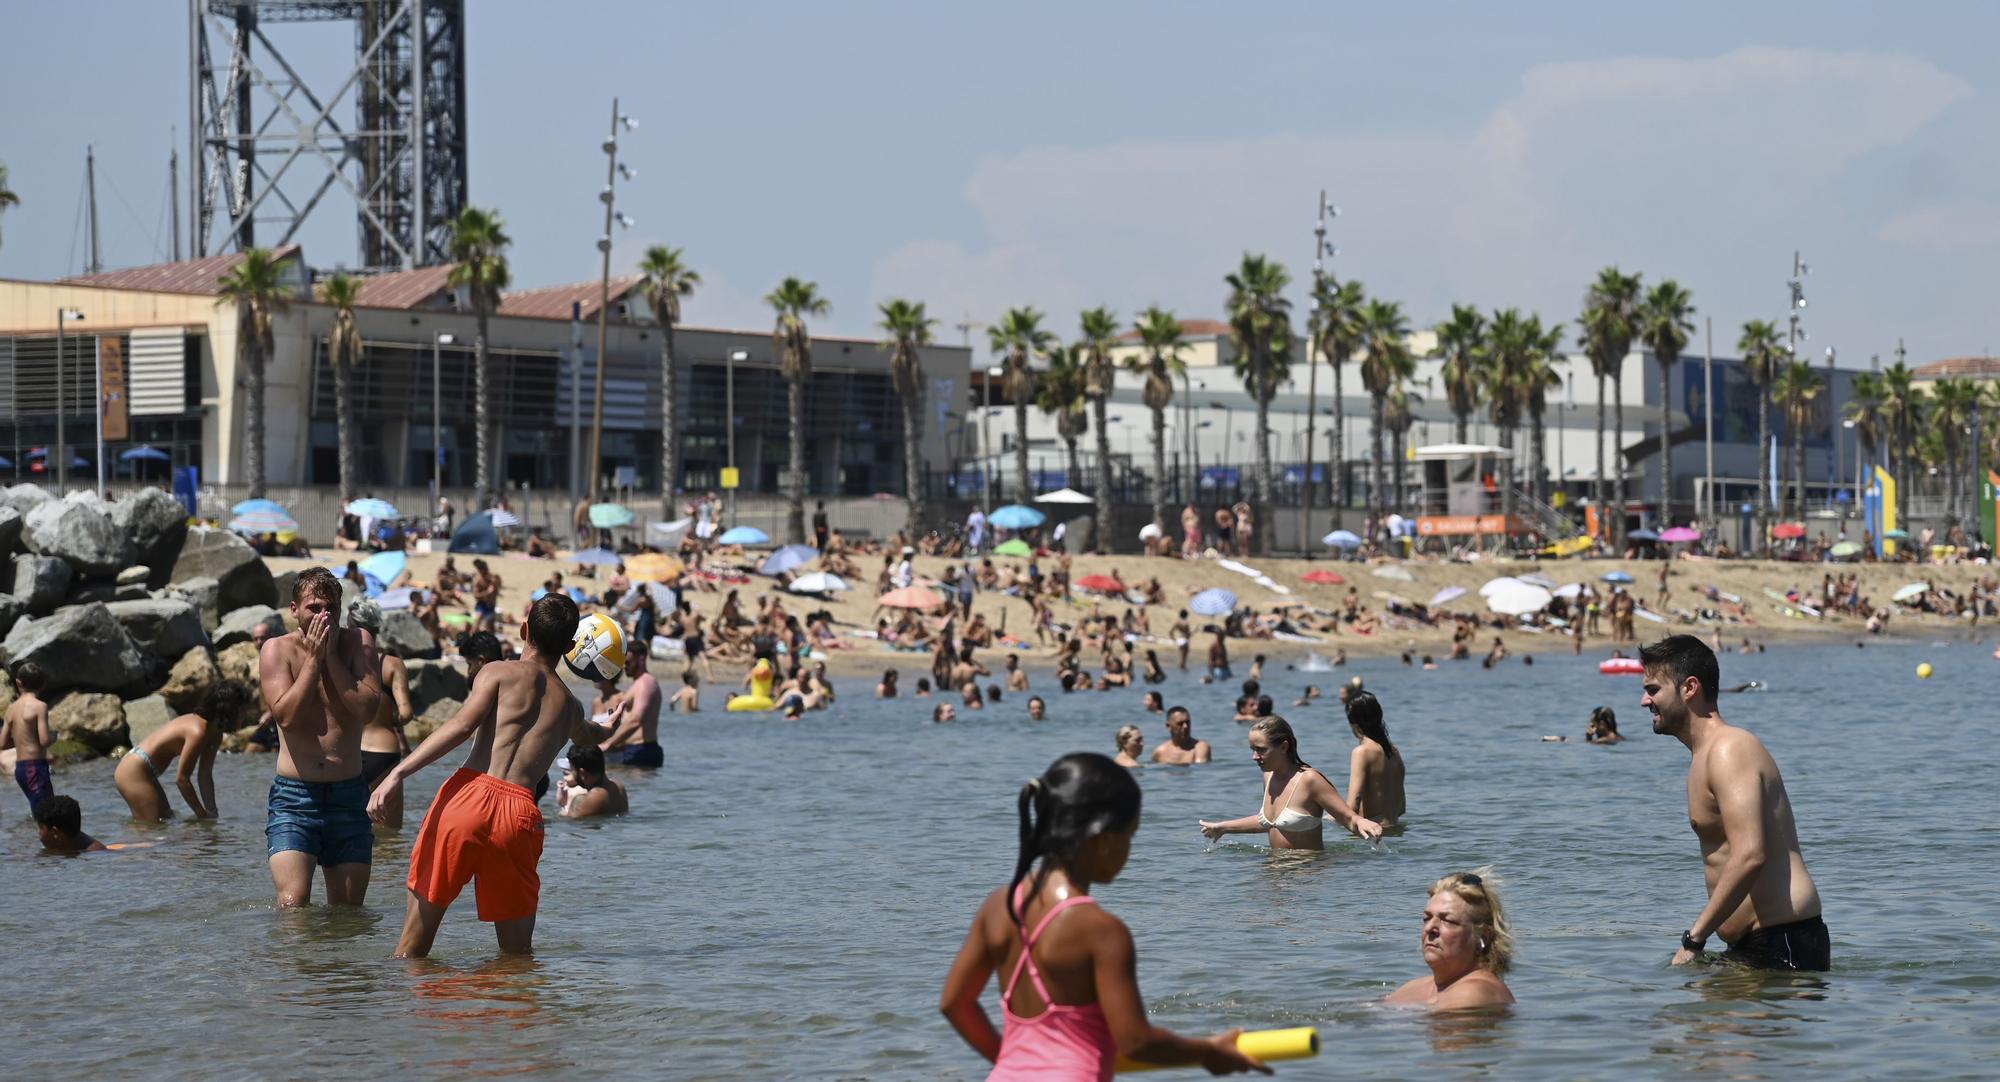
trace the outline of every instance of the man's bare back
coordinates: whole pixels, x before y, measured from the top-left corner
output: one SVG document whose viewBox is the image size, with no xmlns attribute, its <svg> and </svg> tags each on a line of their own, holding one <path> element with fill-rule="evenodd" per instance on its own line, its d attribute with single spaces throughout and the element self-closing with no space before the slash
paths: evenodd
<svg viewBox="0 0 2000 1082">
<path fill-rule="evenodd" d="M 501 661 L 483 666 L 471 695 L 453 722 L 457 723 L 471 711 L 476 728 L 473 747 L 464 764 L 465 769 L 482 772 L 530 790 L 545 776 L 564 745 L 573 739 L 586 743 L 595 743 L 584 730 L 586 724 L 581 707 L 553 671 L 528 661 Z"/>
<path fill-rule="evenodd" d="M 1822 910 L 1815 883 L 1805 867 L 1790 803 L 1776 763 L 1758 739 L 1749 731 L 1722 723 L 1691 762 L 1687 784 L 1690 823 L 1702 846 L 1706 887 L 1713 895 L 1729 862 L 1733 844 L 1758 849 L 1761 862 L 1746 898 L 1721 920 L 1717 932 L 1724 941 L 1734 943 L 1749 932 L 1819 916 Z"/>
<path fill-rule="evenodd" d="M 36 695 L 24 694 L 8 707 L 5 713 L 5 730 L 8 740 L 1 747 L 10 746 L 17 751 L 17 761 L 39 760 L 47 757 L 47 744 L 52 741 L 47 704 Z"/>
</svg>

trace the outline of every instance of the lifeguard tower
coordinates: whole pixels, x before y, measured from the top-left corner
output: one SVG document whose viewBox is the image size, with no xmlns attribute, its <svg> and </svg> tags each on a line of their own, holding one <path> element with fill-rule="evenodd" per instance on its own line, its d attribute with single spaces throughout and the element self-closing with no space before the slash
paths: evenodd
<svg viewBox="0 0 2000 1082">
<path fill-rule="evenodd" d="M 1553 543 L 1549 555 L 1566 555 L 1589 546 L 1587 540 L 1580 539 L 1575 524 L 1560 512 L 1541 504 L 1525 491 L 1516 491 L 1513 516 L 1506 515 L 1503 488 L 1514 452 L 1506 447 L 1472 444 L 1443 444 L 1416 448 L 1411 457 L 1421 463 L 1423 480 L 1415 532 L 1421 537 L 1481 537 L 1537 533 Z"/>
</svg>

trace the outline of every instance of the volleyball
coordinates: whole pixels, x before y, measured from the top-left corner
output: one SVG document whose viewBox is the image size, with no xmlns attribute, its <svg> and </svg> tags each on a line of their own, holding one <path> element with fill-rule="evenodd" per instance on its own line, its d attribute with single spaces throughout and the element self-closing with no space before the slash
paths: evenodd
<svg viewBox="0 0 2000 1082">
<path fill-rule="evenodd" d="M 572 646 L 564 658 L 567 664 L 576 675 L 595 680 L 610 680 L 616 678 L 625 666 L 626 654 L 622 630 L 616 622 L 604 614 L 594 613 L 583 618 L 578 624 Z"/>
</svg>

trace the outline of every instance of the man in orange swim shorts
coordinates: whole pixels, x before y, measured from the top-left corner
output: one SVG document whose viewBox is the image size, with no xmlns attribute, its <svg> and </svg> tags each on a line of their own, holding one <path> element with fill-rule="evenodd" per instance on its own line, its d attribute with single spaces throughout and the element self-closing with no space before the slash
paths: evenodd
<svg viewBox="0 0 2000 1082">
<path fill-rule="evenodd" d="M 579 621 L 578 609 L 568 597 L 549 593 L 534 604 L 520 634 L 527 647 L 521 661 L 493 661 L 481 667 L 462 709 L 389 772 L 370 796 L 367 812 L 379 822 L 400 792 L 403 781 L 472 736 L 474 745 L 464 764 L 441 787 L 425 817 L 410 858 L 408 914 L 395 957 L 427 956 L 445 910 L 474 879 L 479 920 L 492 923 L 502 953 L 530 953 L 539 897 L 538 865 L 543 846 L 543 820 L 532 789 L 569 741 L 592 747 L 608 738 L 612 729 L 591 723 L 559 677 L 555 666 L 572 645 Z"/>
</svg>

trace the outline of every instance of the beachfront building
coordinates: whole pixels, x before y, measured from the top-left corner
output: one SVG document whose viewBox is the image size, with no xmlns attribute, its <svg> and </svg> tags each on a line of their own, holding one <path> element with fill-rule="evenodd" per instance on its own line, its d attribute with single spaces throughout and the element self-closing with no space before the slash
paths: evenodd
<svg viewBox="0 0 2000 1082">
<path fill-rule="evenodd" d="M 0 458 L 0 479 L 48 480 L 59 413 L 71 461 L 69 485 L 96 483 L 98 375 L 104 375 L 104 462 L 113 481 L 165 480 L 170 469 L 195 468 L 202 486 L 230 492 L 243 484 L 244 392 L 237 362 L 237 317 L 232 305 L 217 305 L 217 283 L 242 257 L 234 254 L 44 282 L 0 280 Z M 405 493 L 407 503 L 421 506 L 440 455 L 445 491 L 461 500 L 474 482 L 474 314 L 445 265 L 367 278 L 356 311 L 364 347 L 349 382 L 360 451 L 357 488 Z M 595 281 L 508 293 L 489 322 L 496 480 L 511 489 L 561 495 L 586 489 L 596 373 L 600 284 Z M 720 489 L 732 449 L 745 494 L 781 492 L 791 428 L 769 329 L 675 328 L 681 488 Z M 816 336 L 807 401 L 807 498 L 860 497 L 903 490 L 903 424 L 891 382 L 888 355 L 875 340 Z M 293 301 L 276 318 L 266 391 L 266 479 L 273 488 L 331 490 L 339 481 L 332 370 L 327 355 L 334 310 L 312 299 L 305 253 L 291 245 L 277 251 Z M 600 487 L 650 504 L 659 491 L 661 331 L 645 300 L 641 278 L 612 278 L 605 365 Z M 933 411 L 919 448 L 926 461 L 949 458 L 945 421 L 967 386 L 968 350 L 941 344 L 920 351 Z"/>
</svg>

